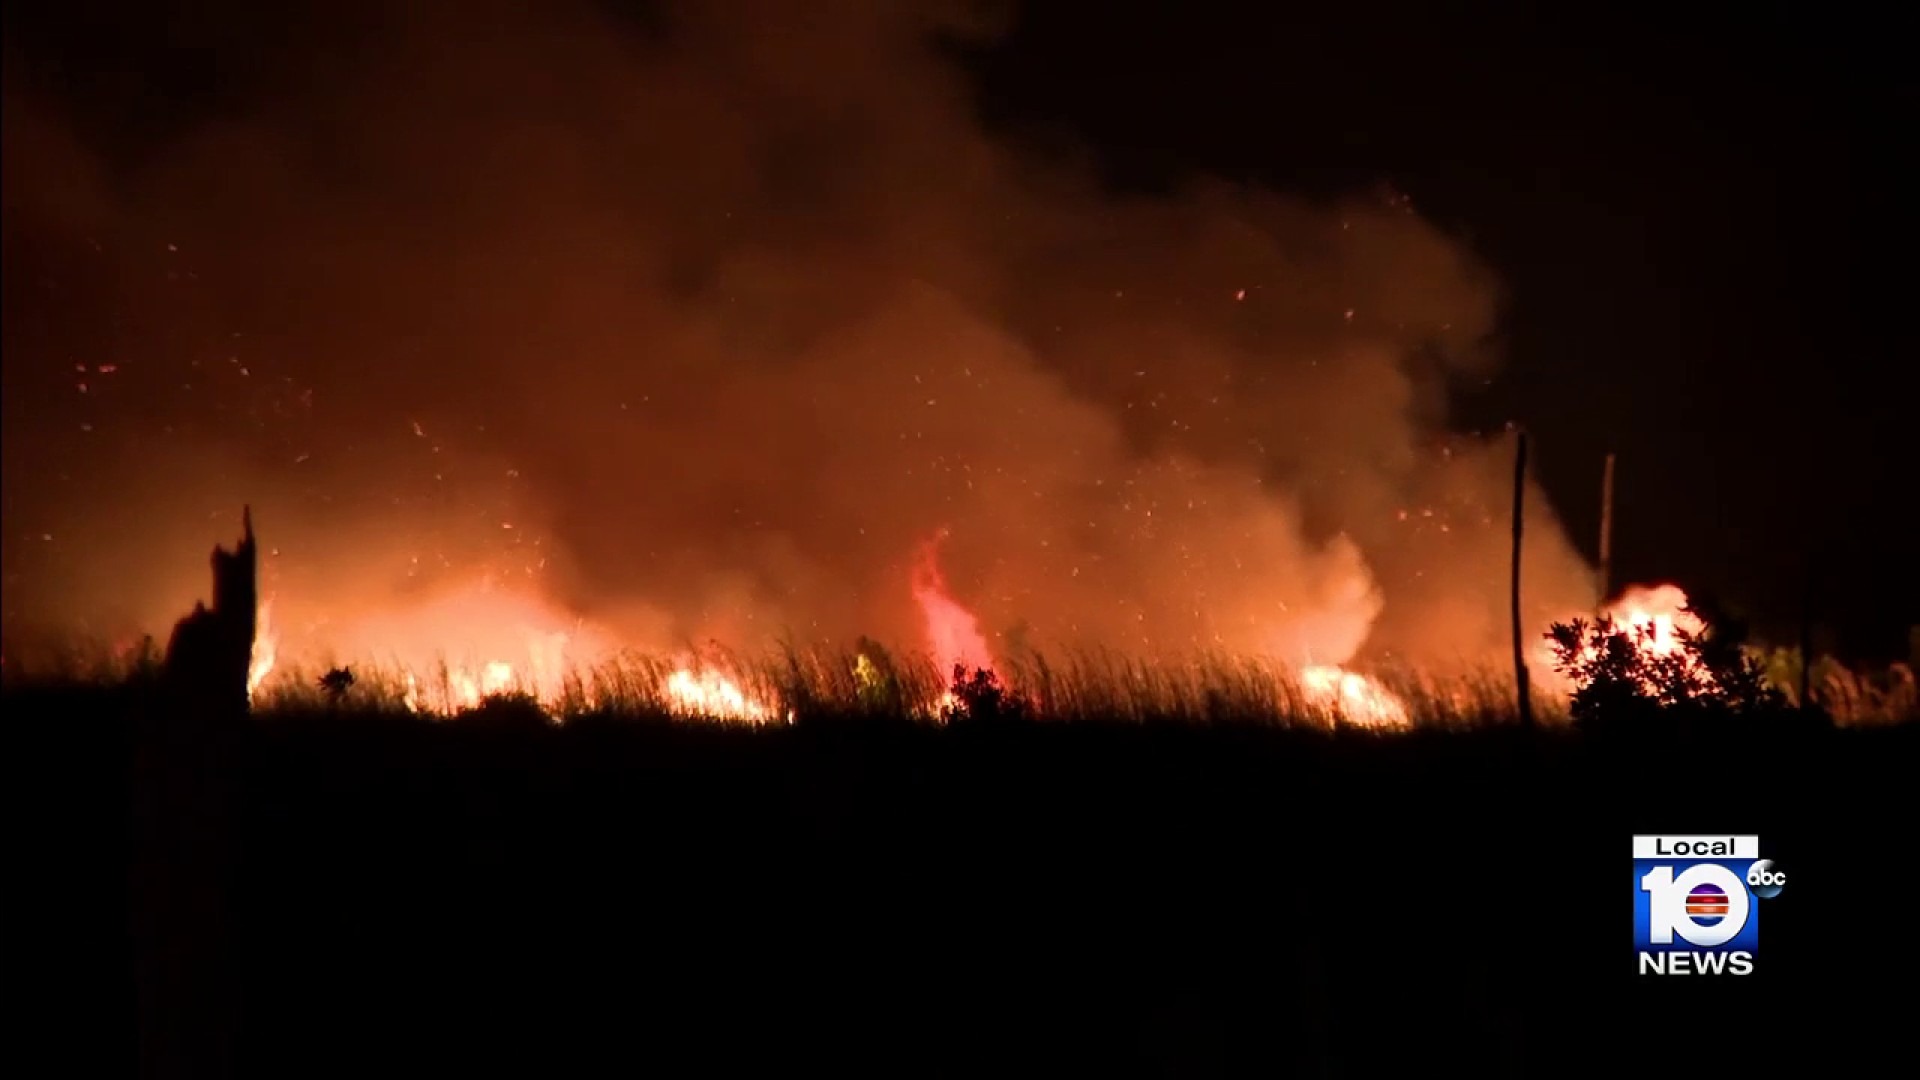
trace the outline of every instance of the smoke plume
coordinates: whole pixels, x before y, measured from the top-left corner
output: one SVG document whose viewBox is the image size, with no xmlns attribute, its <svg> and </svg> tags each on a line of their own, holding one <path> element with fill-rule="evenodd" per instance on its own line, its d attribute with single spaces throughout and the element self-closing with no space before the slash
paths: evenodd
<svg viewBox="0 0 1920 1080">
<path fill-rule="evenodd" d="M 876 637 L 925 647 L 914 582 L 930 538 L 940 536 L 940 574 L 996 650 L 1095 645 L 1151 654 L 1213 648 L 1329 664 L 1392 655 L 1434 665 L 1499 656 L 1504 647 L 1512 441 L 1447 435 L 1447 380 L 1487 372 L 1501 295 L 1490 269 L 1391 192 L 1328 203 L 1199 179 L 1173 195 L 1117 196 L 1075 162 L 1036 155 L 982 127 L 950 41 L 988 42 L 1000 24 L 965 9 L 868 2 L 678 5 L 643 25 L 577 7 L 530 16 L 493 4 L 409 5 L 405 17 L 339 17 L 248 61 L 229 105 L 132 144 L 78 122 L 41 88 L 9 86 L 6 117 L 6 612 L 9 644 L 54 627 L 110 635 L 165 628 L 203 589 L 207 547 L 235 535 L 240 505 L 252 503 L 276 622 L 291 644 L 353 653 L 403 647 L 406 636 L 513 633 L 492 623 L 532 610 L 643 649 L 714 638 L 739 647 Z M 1536 494 L 1529 509 L 1529 610 L 1540 619 L 1591 603 L 1591 577 Z"/>
</svg>

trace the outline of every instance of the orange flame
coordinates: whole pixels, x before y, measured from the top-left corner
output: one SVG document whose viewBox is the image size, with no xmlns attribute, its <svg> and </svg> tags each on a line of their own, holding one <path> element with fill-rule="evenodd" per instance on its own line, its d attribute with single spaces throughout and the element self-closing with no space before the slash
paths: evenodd
<svg viewBox="0 0 1920 1080">
<path fill-rule="evenodd" d="M 938 545 L 947 533 L 943 530 L 924 545 L 913 575 L 912 592 L 923 613 L 929 650 L 943 680 L 950 677 L 956 665 L 971 671 L 992 668 L 993 660 L 985 639 L 979 630 L 976 617 L 951 596 L 938 563 Z"/>
<path fill-rule="evenodd" d="M 764 723 L 775 718 L 775 711 L 750 698 L 732 681 L 712 671 L 697 672 L 685 667 L 673 671 L 664 683 L 662 693 L 672 711 L 685 716 Z"/>
<path fill-rule="evenodd" d="M 1703 621 L 1687 609 L 1688 597 L 1682 589 L 1672 583 L 1649 587 L 1637 586 L 1628 588 L 1620 598 L 1606 608 L 1604 614 L 1612 620 L 1616 628 L 1624 629 L 1644 652 L 1657 656 L 1669 655 L 1680 649 L 1679 631 L 1699 635 L 1705 628 Z"/>
<path fill-rule="evenodd" d="M 274 668 L 278 652 L 278 636 L 270 621 L 272 602 L 270 598 L 258 607 L 255 634 L 251 649 L 247 686 L 248 699 L 251 703 L 257 690 Z"/>
<path fill-rule="evenodd" d="M 1363 727 L 1388 729 L 1409 727 L 1409 713 L 1404 702 L 1375 679 L 1334 666 L 1318 665 L 1304 668 L 1300 673 L 1300 685 L 1310 706 L 1337 720 Z"/>
<path fill-rule="evenodd" d="M 404 672 L 405 690 L 402 701 L 410 711 L 421 713 L 448 713 L 477 708 L 489 697 L 524 690 L 544 704 L 552 704 L 553 695 L 528 688 L 525 681 L 510 662 L 496 660 L 477 665 L 445 665 L 445 692 L 442 700 L 437 700 L 423 691 L 414 672 L 410 668 Z"/>
</svg>

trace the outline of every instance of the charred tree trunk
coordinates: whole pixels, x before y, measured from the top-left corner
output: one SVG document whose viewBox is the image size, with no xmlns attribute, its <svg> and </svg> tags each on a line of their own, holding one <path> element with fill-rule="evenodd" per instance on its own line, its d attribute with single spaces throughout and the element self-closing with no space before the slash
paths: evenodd
<svg viewBox="0 0 1920 1080">
<path fill-rule="evenodd" d="M 234 851 L 229 792 L 232 754 L 248 711 L 248 680 L 257 611 L 257 560 L 249 512 L 245 513 L 242 540 L 231 553 L 217 546 L 212 554 L 213 600 L 177 623 L 168 644 L 160 692 L 153 711 L 140 719 L 136 766 L 136 851 L 134 912 L 141 1075 L 151 1077 L 219 1078 L 235 1075 L 236 998 L 229 941 L 233 919 L 227 884 Z"/>
<path fill-rule="evenodd" d="M 1519 720 L 1523 728 L 1532 728 L 1533 722 L 1529 672 L 1525 658 L 1521 596 L 1523 513 L 1526 477 L 1527 435 L 1520 431 L 1517 441 L 1512 519 L 1512 554 L 1510 584 L 1510 606 L 1513 659 L 1515 671 Z"/>
<path fill-rule="evenodd" d="M 204 717 L 226 719 L 246 714 L 248 706 L 248 681 L 258 613 L 257 556 L 249 509 L 243 511 L 243 537 L 232 553 L 218 546 L 212 552 L 213 606 L 196 605 L 194 612 L 176 624 L 167 649 L 165 669 L 167 687 L 171 697 L 207 708 Z"/>
</svg>

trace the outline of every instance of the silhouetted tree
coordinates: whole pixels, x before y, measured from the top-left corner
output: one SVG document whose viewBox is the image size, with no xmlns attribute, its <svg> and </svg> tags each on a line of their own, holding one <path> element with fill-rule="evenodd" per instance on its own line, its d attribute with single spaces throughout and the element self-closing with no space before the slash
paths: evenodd
<svg viewBox="0 0 1920 1080">
<path fill-rule="evenodd" d="M 232 996 L 231 913 L 223 876 L 231 860 L 230 756 L 234 737 L 249 711 L 248 679 L 257 620 L 257 560 L 250 511 L 243 511 L 243 536 L 233 552 L 216 546 L 212 552 L 213 598 L 176 623 L 166 650 L 158 706 L 140 718 L 135 766 L 134 942 L 139 954 L 138 997 L 143 1051 L 155 1076 L 219 1077 L 230 1074 L 236 1003 Z"/>
<path fill-rule="evenodd" d="M 1029 703 L 1004 685 L 992 670 L 976 669 L 970 678 L 964 665 L 956 664 L 953 669 L 953 680 L 950 688 L 951 698 L 944 710 L 944 720 L 951 725 L 1000 725 L 1022 722 L 1030 718 L 1032 711 Z"/>
</svg>

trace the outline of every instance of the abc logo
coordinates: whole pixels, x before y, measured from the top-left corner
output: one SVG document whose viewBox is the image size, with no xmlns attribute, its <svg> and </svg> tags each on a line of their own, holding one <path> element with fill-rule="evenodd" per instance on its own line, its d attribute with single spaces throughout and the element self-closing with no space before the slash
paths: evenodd
<svg viewBox="0 0 1920 1080">
<path fill-rule="evenodd" d="M 1786 874 L 1776 869 L 1773 860 L 1763 859 L 1754 862 L 1749 868 L 1746 875 L 1746 883 L 1755 895 L 1762 898 L 1772 898 L 1779 895 L 1786 882 Z"/>
</svg>

